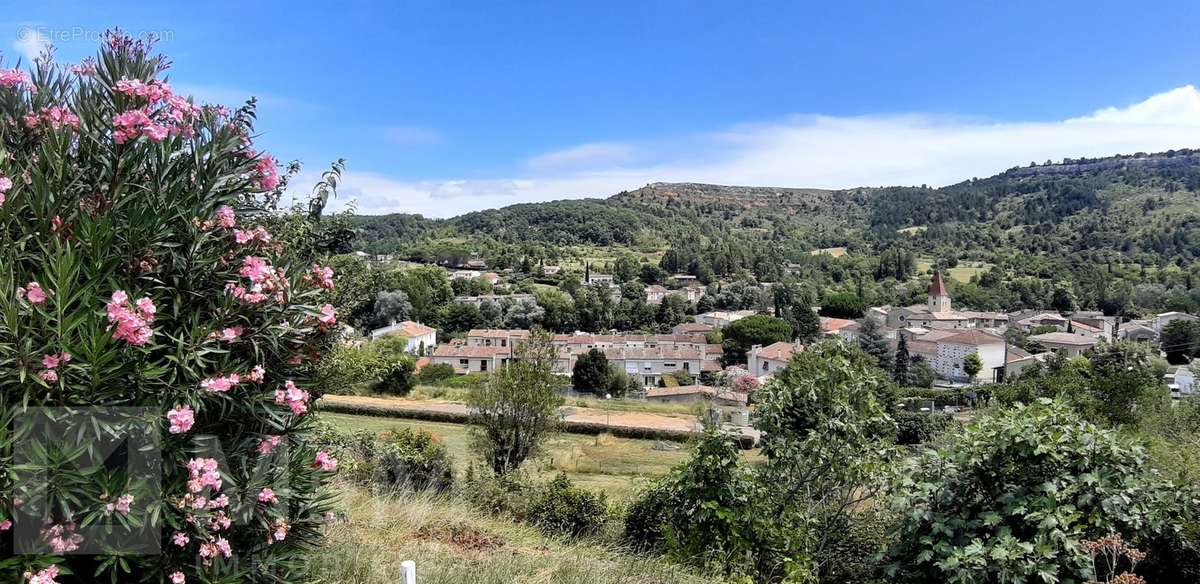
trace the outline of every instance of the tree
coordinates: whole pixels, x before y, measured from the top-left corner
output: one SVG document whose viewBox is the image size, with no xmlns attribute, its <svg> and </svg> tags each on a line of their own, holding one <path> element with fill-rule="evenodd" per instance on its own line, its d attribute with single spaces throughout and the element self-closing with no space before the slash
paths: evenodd
<svg viewBox="0 0 1200 584">
<path fill-rule="evenodd" d="M 781 341 L 791 341 L 793 334 L 791 326 L 784 320 L 765 315 L 753 315 L 733 322 L 722 329 L 724 354 L 723 361 L 726 365 L 746 363 L 746 353 L 755 345 L 767 345 Z"/>
<path fill-rule="evenodd" d="M 529 329 L 540 324 L 545 314 L 545 310 L 536 304 L 536 302 L 529 300 L 520 300 L 522 301 L 512 303 L 505 311 L 503 321 L 503 327 L 513 329 Z"/>
<path fill-rule="evenodd" d="M 1186 364 L 1190 358 L 1200 356 L 1200 321 L 1176 320 L 1166 325 L 1161 332 L 1160 345 L 1166 355 L 1169 363 L 1175 365 Z"/>
<path fill-rule="evenodd" d="M 1161 376 L 1151 363 L 1150 349 L 1140 343 L 1125 341 L 1113 343 L 1103 343 L 1095 348 L 1088 356 L 1090 367 L 1086 394 L 1074 397 L 1078 407 L 1091 421 L 1117 425 L 1134 423 L 1140 415 L 1169 404 L 1170 396 Z"/>
<path fill-rule="evenodd" d="M 847 293 L 834 293 L 826 296 L 820 309 L 820 315 L 828 317 L 847 319 L 857 319 L 862 317 L 866 309 L 865 302 L 859 297 L 853 294 Z"/>
<path fill-rule="evenodd" d="M 484 458 L 495 474 L 502 475 L 517 469 L 525 460 L 536 452 L 545 438 L 557 426 L 557 409 L 564 401 L 558 393 L 558 377 L 553 371 L 559 354 L 548 332 L 536 330 L 529 340 L 515 345 L 509 362 L 490 375 L 485 383 L 471 390 L 467 398 L 473 429 L 473 446 Z"/>
<path fill-rule="evenodd" d="M 328 351 L 339 318 L 328 297 L 336 278 L 312 255 L 337 246 L 326 238 L 321 210 L 339 180 L 340 165 L 335 165 L 293 212 L 277 206 L 284 185 L 273 156 L 254 150 L 254 103 L 232 111 L 195 104 L 162 81 L 169 61 L 143 42 L 112 32 L 95 58 L 70 69 L 40 58 L 32 77 L 12 68 L 0 74 L 0 276 L 0 469 L 0 514 L 6 530 L 0 580 L 51 582 L 61 569 L 63 581 L 310 582 L 308 552 L 321 543 L 336 461 L 316 446 L 314 417 L 306 414 L 322 389 L 313 382 L 314 356 Z M 277 493 L 277 504 L 261 505 L 250 496 L 268 487 Z M 27 543 L 40 549 L 26 556 L 11 535 L 26 532 Z M 170 543 L 176 530 L 189 546 Z M 55 536 L 54 551 L 38 542 Z"/>
<path fill-rule="evenodd" d="M 902 582 L 1076 582 L 1087 579 L 1092 566 L 1080 540 L 1118 533 L 1131 541 L 1154 541 L 1178 532 L 1179 513 L 1188 494 L 1176 493 L 1176 487 L 1145 472 L 1145 451 L 1130 439 L 1082 420 L 1065 402 L 1042 399 L 1033 405 L 1002 409 L 965 428 L 944 445 L 919 454 L 900 474 L 894 486 L 893 507 L 902 523 L 887 556 L 889 573 Z M 1160 581 L 1184 581 L 1178 575 Z"/>
<path fill-rule="evenodd" d="M 918 355 L 913 357 L 909 372 L 909 385 L 916 387 L 923 387 L 927 388 L 931 387 L 936 379 L 936 373 L 928 363 Z"/>
<path fill-rule="evenodd" d="M 877 366 L 886 371 L 892 371 L 893 356 L 889 341 L 885 336 L 881 325 L 874 318 L 866 318 L 860 321 L 861 327 L 857 339 L 858 346 L 874 358 Z"/>
<path fill-rule="evenodd" d="M 1078 307 L 1077 302 L 1073 293 L 1068 287 L 1059 285 L 1053 291 L 1050 303 L 1051 307 L 1060 313 L 1068 314 L 1074 312 Z"/>
<path fill-rule="evenodd" d="M 408 320 L 414 309 L 403 291 L 388 291 L 378 293 L 375 301 L 371 326 L 375 328 L 383 327 L 393 323 Z"/>
<path fill-rule="evenodd" d="M 613 372 L 608 360 L 603 351 L 593 348 L 578 357 L 573 368 L 572 377 L 572 385 L 576 391 L 602 394 L 608 389 Z"/>
<path fill-rule="evenodd" d="M 820 320 L 817 314 L 808 303 L 801 300 L 796 300 L 792 305 L 790 312 L 791 317 L 789 321 L 793 328 L 797 338 L 802 343 L 810 343 L 815 341 L 820 337 L 821 331 Z"/>
<path fill-rule="evenodd" d="M 978 352 L 972 352 L 964 357 L 962 364 L 962 369 L 972 383 L 976 380 L 976 376 L 982 371 L 983 367 L 982 359 Z"/>
<path fill-rule="evenodd" d="M 892 370 L 892 379 L 897 384 L 906 386 L 911 384 L 909 370 L 911 362 L 906 339 L 903 334 L 900 334 L 897 343 Z"/>
<path fill-rule="evenodd" d="M 465 332 L 480 326 L 483 321 L 480 311 L 474 304 L 464 303 L 452 303 L 445 306 L 438 321 L 442 330 L 447 333 L 454 333 Z"/>
</svg>

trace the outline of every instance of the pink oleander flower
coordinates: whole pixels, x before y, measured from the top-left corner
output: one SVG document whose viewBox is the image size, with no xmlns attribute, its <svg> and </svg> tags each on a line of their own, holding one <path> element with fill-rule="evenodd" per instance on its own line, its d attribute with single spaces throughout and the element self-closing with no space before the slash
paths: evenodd
<svg viewBox="0 0 1200 584">
<path fill-rule="evenodd" d="M 208 501 L 206 508 L 209 510 L 215 510 L 224 508 L 229 505 L 228 495 L 222 494 Z"/>
<path fill-rule="evenodd" d="M 43 356 L 42 361 L 43 366 L 47 369 L 53 369 L 57 368 L 60 363 L 60 359 L 58 355 L 48 354 Z"/>
<path fill-rule="evenodd" d="M 223 228 L 232 228 L 236 226 L 236 216 L 234 211 L 229 205 L 223 205 L 217 209 L 218 224 Z"/>
<path fill-rule="evenodd" d="M 26 299 L 32 304 L 39 305 L 44 303 L 47 298 L 47 294 L 41 286 L 35 280 L 29 283 L 24 287 L 18 287 L 17 292 L 18 298 Z"/>
<path fill-rule="evenodd" d="M 301 415 L 307 412 L 310 395 L 308 392 L 297 387 L 292 380 L 286 380 L 284 388 L 276 389 L 275 402 L 278 405 L 287 405 L 294 415 Z"/>
<path fill-rule="evenodd" d="M 118 114 L 113 117 L 113 136 L 117 144 L 122 144 L 128 141 L 136 138 L 148 127 L 154 124 L 146 110 L 142 109 L 135 109 Z"/>
<path fill-rule="evenodd" d="M 132 495 L 126 494 L 118 498 L 115 502 L 107 504 L 105 508 L 105 514 L 110 515 L 114 513 L 118 513 L 122 515 L 127 515 L 130 511 L 131 505 L 134 499 Z"/>
<path fill-rule="evenodd" d="M 48 369 L 43 371 L 38 374 L 40 378 L 44 381 L 48 383 L 52 383 L 57 382 L 59 378 L 58 373 L 52 369 Z"/>
<path fill-rule="evenodd" d="M 262 258 L 254 256 L 246 256 L 243 260 L 241 269 L 239 271 L 240 275 L 247 278 L 253 283 L 260 284 L 270 278 L 274 273 L 272 266 Z"/>
<path fill-rule="evenodd" d="M 337 323 L 336 314 L 335 310 L 331 304 L 325 304 L 318 309 L 320 313 L 317 318 L 319 328 L 324 331 Z"/>
<path fill-rule="evenodd" d="M 272 156 L 266 155 L 261 158 L 257 164 L 256 169 L 258 176 L 258 186 L 261 191 L 271 191 L 278 187 L 280 181 L 275 161 Z"/>
<path fill-rule="evenodd" d="M 172 538 L 172 543 L 177 546 L 182 548 L 187 546 L 190 541 L 190 539 L 185 533 L 181 532 L 176 532 Z"/>
<path fill-rule="evenodd" d="M 222 537 L 218 537 L 215 543 L 216 547 L 225 558 L 228 558 L 232 556 L 232 552 L 231 547 L 228 541 Z"/>
<path fill-rule="evenodd" d="M 185 574 L 179 571 L 176 571 L 169 575 L 169 577 L 171 584 L 186 584 L 186 578 Z"/>
<path fill-rule="evenodd" d="M 274 541 L 280 542 L 285 540 L 290 530 L 290 526 L 287 521 L 281 518 L 276 518 L 274 525 L 274 529 L 272 535 Z M 269 544 L 270 540 L 268 540 Z"/>
<path fill-rule="evenodd" d="M 0 87 L 13 87 L 32 86 L 31 78 L 27 72 L 19 69 L 0 69 Z"/>
<path fill-rule="evenodd" d="M 236 326 L 232 327 L 223 328 L 219 333 L 214 333 L 215 337 L 221 340 L 232 342 L 237 340 L 244 332 L 244 328 L 241 326 Z"/>
<path fill-rule="evenodd" d="M 65 126 L 78 129 L 80 120 L 77 116 L 69 110 L 58 106 L 42 108 L 40 115 L 40 121 L 44 122 L 55 130 Z M 35 127 L 39 121 L 38 116 L 31 120 L 27 114 L 25 121 L 26 125 L 30 127 Z M 31 121 L 35 123 L 30 124 Z"/>
<path fill-rule="evenodd" d="M 178 434 L 187 432 L 194 426 L 194 411 L 188 406 L 182 406 L 176 405 L 173 410 L 167 412 L 167 418 L 169 422 L 169 433 L 174 434 Z"/>
<path fill-rule="evenodd" d="M 215 459 L 207 458 L 193 458 L 187 464 L 187 468 L 189 472 L 189 477 L 188 488 L 191 493 L 198 494 L 207 487 L 211 487 L 215 491 L 220 489 L 222 485 L 222 481 L 218 469 L 218 464 Z"/>
<path fill-rule="evenodd" d="M 310 271 L 310 280 L 325 289 L 334 289 L 334 280 L 333 282 L 334 271 L 330 267 L 313 264 Z"/>
<path fill-rule="evenodd" d="M 149 324 L 153 322 L 156 312 L 156 308 L 150 298 L 144 297 L 136 301 L 136 307 L 130 304 L 127 294 L 122 290 L 116 290 L 113 294 L 111 300 L 106 306 L 110 325 L 116 325 L 112 336 L 116 339 L 123 340 L 135 346 L 142 346 L 149 342 L 154 333 Z"/>
<path fill-rule="evenodd" d="M 2 532 L 10 530 L 12 526 L 11 520 L 6 519 L 0 522 L 0 532 Z"/>
<path fill-rule="evenodd" d="M 62 554 L 72 552 L 77 550 L 84 540 L 83 536 L 75 532 L 75 523 L 67 523 L 65 524 L 56 524 L 42 530 L 42 536 L 47 540 L 52 552 L 56 554 Z"/>
<path fill-rule="evenodd" d="M 336 471 L 338 464 L 337 460 L 324 451 L 318 451 L 316 455 L 314 466 L 322 471 L 331 472 Z"/>
<path fill-rule="evenodd" d="M 260 365 L 255 365 L 251 370 L 246 376 L 247 380 L 255 382 L 260 382 L 264 379 L 265 375 L 265 369 Z"/>
<path fill-rule="evenodd" d="M 24 572 L 24 578 L 27 584 L 58 584 L 56 579 L 59 574 L 59 570 L 56 566 L 52 565 L 36 573 Z"/>
<path fill-rule="evenodd" d="M 277 502 L 277 498 L 275 494 L 271 488 L 264 488 L 258 493 L 257 498 L 260 503 L 273 504 Z"/>
<path fill-rule="evenodd" d="M 221 393 L 227 392 L 241 381 L 240 374 L 234 373 L 226 376 L 205 379 L 200 382 L 200 387 L 210 392 Z"/>
<path fill-rule="evenodd" d="M 6 176 L 0 175 L 0 195 L 8 191 L 12 188 L 13 184 L 12 180 Z"/>
<path fill-rule="evenodd" d="M 235 241 L 240 245 L 244 245 L 254 243 L 269 244 L 272 240 L 272 235 L 264 228 L 259 226 L 249 230 L 234 230 Z"/>
<path fill-rule="evenodd" d="M 90 56 L 77 65 L 69 65 L 68 70 L 73 74 L 84 76 L 92 76 L 95 72 L 95 61 Z"/>
<path fill-rule="evenodd" d="M 262 439 L 257 447 L 259 453 L 264 455 L 272 453 L 280 444 L 282 440 L 282 436 L 269 436 Z"/>
</svg>

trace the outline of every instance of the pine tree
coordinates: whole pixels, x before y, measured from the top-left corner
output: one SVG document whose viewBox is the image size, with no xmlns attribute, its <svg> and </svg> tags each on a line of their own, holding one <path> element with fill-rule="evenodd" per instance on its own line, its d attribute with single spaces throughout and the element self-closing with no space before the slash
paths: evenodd
<svg viewBox="0 0 1200 584">
<path fill-rule="evenodd" d="M 871 318 L 865 318 L 860 321 L 861 329 L 858 338 L 858 344 L 864 351 L 874 357 L 878 366 L 886 371 L 890 371 L 892 367 L 893 356 L 888 342 L 881 327 L 877 321 Z"/>
</svg>

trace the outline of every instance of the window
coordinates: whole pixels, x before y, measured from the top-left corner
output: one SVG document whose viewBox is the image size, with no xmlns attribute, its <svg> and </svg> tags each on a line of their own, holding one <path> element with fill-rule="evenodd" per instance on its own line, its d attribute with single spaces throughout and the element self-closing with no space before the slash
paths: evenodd
<svg viewBox="0 0 1200 584">
<path fill-rule="evenodd" d="M 486 360 L 480 360 L 480 371 L 485 373 L 488 369 L 488 361 Z"/>
<path fill-rule="evenodd" d="M 690 373 L 690 364 L 689 362 L 685 362 L 683 366 L 683 370 L 685 371 L 689 371 Z"/>
<path fill-rule="evenodd" d="M 459 365 L 463 367 L 467 367 L 469 363 L 468 359 L 462 358 L 464 359 L 459 359 Z"/>
<path fill-rule="evenodd" d="M 765 361 L 762 364 L 762 369 L 764 372 L 769 371 L 769 363 Z"/>
</svg>

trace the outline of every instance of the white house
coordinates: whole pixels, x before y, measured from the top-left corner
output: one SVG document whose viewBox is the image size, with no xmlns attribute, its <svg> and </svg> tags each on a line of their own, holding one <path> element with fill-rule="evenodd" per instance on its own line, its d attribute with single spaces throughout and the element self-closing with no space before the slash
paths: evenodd
<svg viewBox="0 0 1200 584">
<path fill-rule="evenodd" d="M 712 326 L 715 329 L 720 329 L 740 319 L 756 314 L 753 310 L 742 310 L 740 311 L 713 311 L 699 314 L 694 317 L 695 322 Z"/>
<path fill-rule="evenodd" d="M 1169 369 L 1164 376 L 1164 380 L 1167 384 L 1174 396 L 1178 396 L 1191 395 L 1195 390 L 1195 373 L 1187 366 L 1180 366 Z"/>
<path fill-rule="evenodd" d="M 1042 334 L 1029 336 L 1029 340 L 1037 342 L 1049 350 L 1060 352 L 1069 357 L 1078 357 L 1101 342 L 1099 338 L 1063 332 L 1051 332 Z"/>
<path fill-rule="evenodd" d="M 752 376 L 758 377 L 772 376 L 778 371 L 786 367 L 794 353 L 801 348 L 797 344 L 781 341 L 766 346 L 756 345 L 751 348 L 747 355 L 747 368 Z"/>
<path fill-rule="evenodd" d="M 1199 321 L 1200 317 L 1182 312 L 1173 311 L 1159 314 L 1154 318 L 1153 325 L 1156 331 L 1160 334 L 1170 323 L 1181 320 L 1186 321 Z"/>
<path fill-rule="evenodd" d="M 979 330 L 969 330 L 944 337 L 936 341 L 936 355 L 931 365 L 934 370 L 945 379 L 975 381 L 992 380 L 995 370 L 1006 366 L 1004 338 Z M 979 353 L 983 366 L 972 380 L 963 369 L 964 358 L 973 353 Z"/>
<path fill-rule="evenodd" d="M 587 284 L 592 285 L 608 286 L 614 284 L 615 280 L 613 275 L 605 274 L 593 273 L 588 276 Z"/>
<path fill-rule="evenodd" d="M 415 354 L 421 354 L 426 351 L 432 350 L 437 344 L 435 329 L 414 321 L 404 321 L 374 330 L 370 333 L 373 340 L 387 336 L 403 336 L 406 340 L 406 351 Z"/>
</svg>

